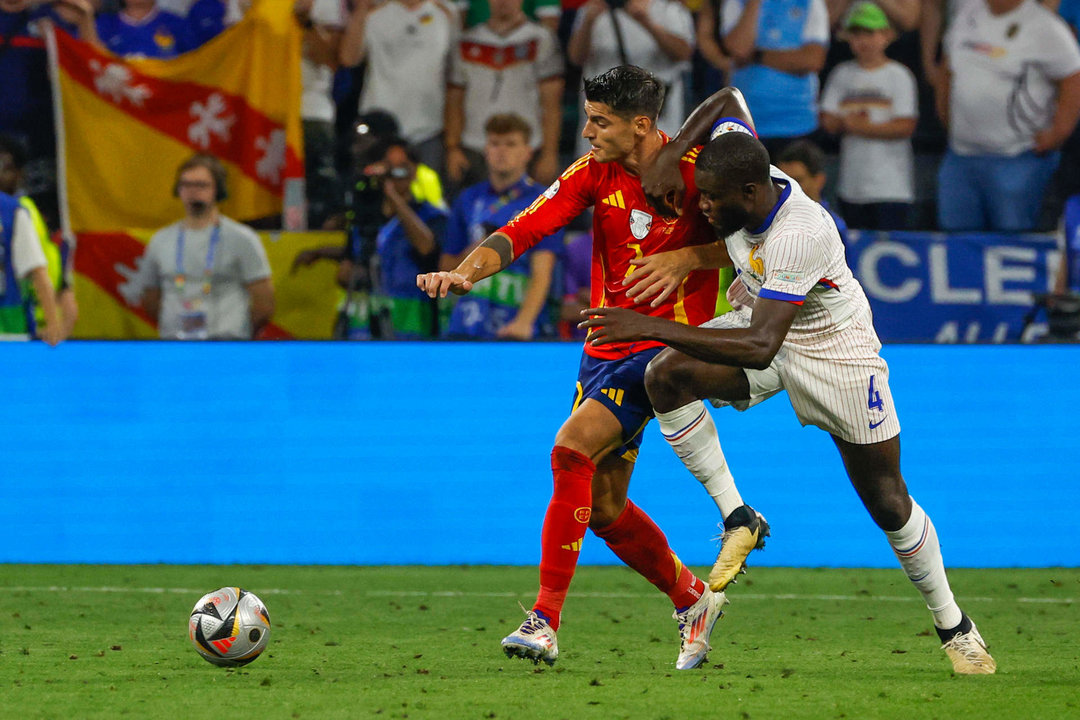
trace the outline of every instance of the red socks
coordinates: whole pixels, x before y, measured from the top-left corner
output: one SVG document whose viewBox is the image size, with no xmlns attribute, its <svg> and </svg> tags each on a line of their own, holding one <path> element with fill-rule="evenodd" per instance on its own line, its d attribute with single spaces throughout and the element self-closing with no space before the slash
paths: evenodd
<svg viewBox="0 0 1080 720">
<path fill-rule="evenodd" d="M 684 609 L 694 604 L 704 592 L 704 583 L 685 567 L 670 548 L 664 534 L 645 512 L 628 500 L 625 509 L 613 523 L 604 528 L 594 531 L 623 562 L 643 576 L 671 599 L 677 609 Z"/>
<path fill-rule="evenodd" d="M 546 513 L 541 536 L 540 589 L 534 609 L 547 617 L 552 629 L 558 630 L 560 613 L 576 567 L 582 543 L 591 515 L 591 487 L 596 465 L 587 457 L 576 451 L 556 445 L 551 455 L 554 484 L 553 494 Z"/>
</svg>

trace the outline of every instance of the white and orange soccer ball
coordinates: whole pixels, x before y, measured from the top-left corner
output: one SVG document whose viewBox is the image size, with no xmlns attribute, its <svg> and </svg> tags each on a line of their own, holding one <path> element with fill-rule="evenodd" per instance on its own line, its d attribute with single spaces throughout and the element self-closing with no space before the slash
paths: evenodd
<svg viewBox="0 0 1080 720">
<path fill-rule="evenodd" d="M 211 664 L 226 667 L 245 666 L 259 656 L 268 645 L 271 629 L 269 615 L 264 603 L 255 595 L 238 587 L 225 587 L 205 595 L 196 603 L 189 617 L 189 638 L 200 655 Z"/>
</svg>

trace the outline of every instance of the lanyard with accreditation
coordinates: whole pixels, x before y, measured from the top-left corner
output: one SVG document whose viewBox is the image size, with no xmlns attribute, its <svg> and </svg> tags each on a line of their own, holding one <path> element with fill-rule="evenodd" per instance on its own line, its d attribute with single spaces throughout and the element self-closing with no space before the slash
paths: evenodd
<svg viewBox="0 0 1080 720">
<path fill-rule="evenodd" d="M 178 232 L 176 251 L 176 267 L 174 282 L 182 307 L 178 338 L 186 340 L 204 340 L 209 338 L 208 324 L 204 302 L 209 298 L 211 291 L 213 269 L 217 245 L 220 239 L 220 224 L 215 223 L 211 232 L 200 295 L 193 298 L 187 298 L 184 293 L 186 282 L 184 262 L 185 228 L 181 225 Z"/>
</svg>

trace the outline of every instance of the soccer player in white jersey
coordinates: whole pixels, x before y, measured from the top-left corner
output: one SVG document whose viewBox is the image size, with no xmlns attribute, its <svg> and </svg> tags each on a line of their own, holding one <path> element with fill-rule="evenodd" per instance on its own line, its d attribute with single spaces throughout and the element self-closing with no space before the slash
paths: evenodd
<svg viewBox="0 0 1080 720">
<path fill-rule="evenodd" d="M 702 399 L 745 409 L 785 389 L 800 422 L 831 433 L 850 479 L 875 523 L 884 531 L 908 577 L 924 597 L 955 673 L 990 674 L 997 668 L 975 626 L 956 604 L 947 580 L 936 531 L 928 516 L 909 495 L 900 470 L 899 424 L 867 298 L 845 262 L 843 244 L 828 212 L 807 197 L 792 179 L 770 165 L 766 148 L 749 133 L 727 132 L 710 141 L 698 156 L 695 172 L 701 208 L 723 242 L 673 252 L 688 267 L 717 267 L 733 264 L 739 274 L 728 293 L 734 310 L 695 328 L 621 308 L 594 308 L 584 311 L 592 345 L 653 340 L 669 346 L 649 363 L 645 384 L 663 433 L 690 471 L 704 483 L 724 464 L 715 428 Z M 654 256 L 654 270 L 665 261 Z"/>
</svg>

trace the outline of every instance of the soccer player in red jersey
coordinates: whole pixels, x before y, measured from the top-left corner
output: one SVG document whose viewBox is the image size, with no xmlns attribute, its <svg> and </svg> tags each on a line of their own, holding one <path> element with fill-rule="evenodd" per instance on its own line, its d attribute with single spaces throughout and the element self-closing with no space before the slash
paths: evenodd
<svg viewBox="0 0 1080 720">
<path fill-rule="evenodd" d="M 417 285 L 432 297 L 467 293 L 477 282 L 506 268 L 516 257 L 590 207 L 594 209 L 591 301 L 594 307 L 620 307 L 695 326 L 713 317 L 718 290 L 717 272 L 692 272 L 667 294 L 648 305 L 639 305 L 631 295 L 641 291 L 632 283 L 637 263 L 653 254 L 697 244 L 715 243 L 711 228 L 699 210 L 693 171 L 697 149 L 672 145 L 666 152 L 679 151 L 679 167 L 686 190 L 676 201 L 676 215 L 662 217 L 647 203 L 641 178 L 670 140 L 655 125 L 663 100 L 664 86 L 648 72 L 634 66 L 620 66 L 585 82 L 587 120 L 583 133 L 593 150 L 570 166 L 533 204 L 484 241 L 452 271 L 419 275 Z M 599 346 L 585 345 L 571 414 L 558 431 L 551 457 L 554 487 L 541 534 L 540 590 L 536 602 L 519 629 L 501 641 L 506 654 L 554 664 L 558 654 L 556 631 L 587 527 L 592 529 L 624 562 L 669 596 L 675 607 L 682 639 L 677 669 L 695 668 L 705 661 L 710 633 L 727 600 L 723 593 L 710 591 L 672 552 L 661 529 L 626 496 L 644 425 L 654 414 L 643 385 L 646 365 L 663 348 L 659 343 L 639 342 Z M 709 100 L 717 115 L 753 127 L 740 92 L 727 87 Z"/>
</svg>

